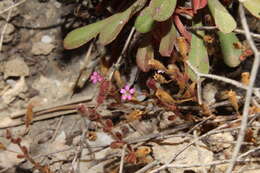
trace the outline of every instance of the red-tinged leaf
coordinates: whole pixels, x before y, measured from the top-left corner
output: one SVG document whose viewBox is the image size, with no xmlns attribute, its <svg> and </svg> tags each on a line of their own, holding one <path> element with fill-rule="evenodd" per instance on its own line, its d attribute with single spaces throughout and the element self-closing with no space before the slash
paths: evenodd
<svg viewBox="0 0 260 173">
<path fill-rule="evenodd" d="M 191 17 L 195 16 L 194 15 L 193 10 L 192 8 L 183 7 L 180 7 L 176 8 L 176 9 L 174 13 L 177 14 L 182 14 L 187 15 Z"/>
<path fill-rule="evenodd" d="M 155 89 L 156 91 L 158 87 L 157 86 L 156 87 L 157 83 L 153 78 L 149 78 L 146 82 L 146 86 L 151 89 L 155 91 Z"/>
<path fill-rule="evenodd" d="M 190 43 L 191 39 L 191 34 L 187 31 L 185 27 L 182 23 L 178 15 L 174 15 L 173 18 L 175 24 L 182 36 L 184 36 Z"/>
<path fill-rule="evenodd" d="M 97 104 L 99 105 L 103 103 L 106 98 L 107 95 L 110 89 L 110 82 L 106 80 L 103 80 L 100 85 L 99 92 L 97 99 Z"/>
<path fill-rule="evenodd" d="M 27 150 L 26 146 L 21 146 L 21 149 L 24 154 L 28 154 L 28 148 Z"/>
<path fill-rule="evenodd" d="M 137 162 L 137 158 L 135 152 L 130 152 L 127 156 L 126 154 L 125 160 L 127 163 L 136 164 Z"/>
<path fill-rule="evenodd" d="M 11 139 L 12 138 L 12 134 L 10 130 L 8 128 L 6 131 L 6 136 L 5 134 L 6 138 L 7 139 Z"/>
<path fill-rule="evenodd" d="M 209 0 L 200 0 L 200 7 L 199 5 L 200 8 L 198 9 L 201 9 L 205 7 L 207 5 L 208 1 Z"/>
<path fill-rule="evenodd" d="M 21 138 L 17 137 L 19 138 L 11 138 L 11 142 L 14 144 L 20 144 L 21 142 Z"/>
<path fill-rule="evenodd" d="M 121 148 L 127 143 L 123 141 L 115 141 L 110 144 L 110 148 L 114 149 L 119 148 Z"/>
<path fill-rule="evenodd" d="M 122 140 L 123 136 L 120 132 L 116 132 L 115 135 L 117 138 L 117 139 Z"/>
<path fill-rule="evenodd" d="M 192 0 L 193 11 L 195 15 L 197 12 L 197 10 L 204 8 L 207 4 L 207 0 Z"/>
<path fill-rule="evenodd" d="M 152 10 L 153 19 L 157 21 L 164 21 L 170 18 L 172 15 L 175 9 L 177 0 L 152 0 L 149 5 L 149 6 Z"/>
<path fill-rule="evenodd" d="M 104 20 L 84 26 L 76 29 L 70 32 L 65 38 L 63 44 L 65 49 L 74 49 L 79 47 L 83 45 L 92 39 L 97 36 L 100 31 L 100 30 L 104 28 Z"/>
<path fill-rule="evenodd" d="M 6 150 L 6 148 L 4 144 L 0 142 L 0 150 Z"/>
<path fill-rule="evenodd" d="M 19 159 L 21 159 L 25 158 L 25 155 L 23 154 L 17 154 L 17 156 L 15 156 Z"/>
<path fill-rule="evenodd" d="M 104 26 L 100 32 L 99 40 L 101 44 L 106 45 L 110 43 L 115 39 L 129 19 L 131 14 L 131 10 L 130 8 L 124 12 L 118 13 L 104 20 Z"/>
<path fill-rule="evenodd" d="M 176 33 L 177 35 L 176 29 L 174 25 L 171 20 L 167 20 L 167 21 L 162 23 L 162 27 L 164 30 L 165 31 L 163 36 L 162 36 L 160 44 L 159 51 L 162 56 L 171 56 L 171 54 L 173 50 L 176 39 Z"/>
<path fill-rule="evenodd" d="M 233 31 L 237 26 L 236 22 L 233 17 L 232 17 L 224 6 L 217 0 L 208 0 L 208 6 L 211 13 L 214 18 L 216 26 L 220 29 L 219 30 L 223 32 L 224 33 L 229 33 Z"/>
<path fill-rule="evenodd" d="M 138 67 L 144 72 L 148 72 L 151 68 L 149 64 L 148 65 L 149 61 L 150 60 L 154 58 L 154 51 L 152 45 L 150 43 L 146 43 L 146 44 L 141 46 L 141 47 L 138 48 L 136 58 L 136 62 Z"/>
<path fill-rule="evenodd" d="M 80 104 L 77 106 L 77 110 L 81 116 L 86 117 L 87 117 L 89 112 L 88 111 L 88 110 L 84 104 Z"/>
<path fill-rule="evenodd" d="M 199 72 L 207 74 L 209 71 L 209 63 L 207 51 L 206 47 L 203 40 L 204 32 L 202 31 L 197 31 L 196 34 L 192 34 L 191 46 L 189 54 L 189 58 L 188 60 L 193 67 Z M 188 70 L 188 74 L 190 78 L 194 81 L 198 80 L 197 79 L 196 74 L 189 68 Z M 197 23 L 199 24 L 193 25 L 199 27 L 203 25 L 201 23 Z"/>
<path fill-rule="evenodd" d="M 112 120 L 108 119 L 105 121 L 106 126 L 110 128 L 114 127 L 113 126 L 113 124 Z"/>
</svg>

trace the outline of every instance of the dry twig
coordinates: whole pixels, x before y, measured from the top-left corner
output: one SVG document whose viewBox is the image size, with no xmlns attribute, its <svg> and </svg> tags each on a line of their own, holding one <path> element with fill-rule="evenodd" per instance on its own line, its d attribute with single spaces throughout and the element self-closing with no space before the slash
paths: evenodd
<svg viewBox="0 0 260 173">
<path fill-rule="evenodd" d="M 235 145 L 234 153 L 233 151 L 231 162 L 228 169 L 227 169 L 226 173 L 231 173 L 235 165 L 241 146 L 242 143 L 244 139 L 246 130 L 247 128 L 248 114 L 250 106 L 251 98 L 252 98 L 253 88 L 258 70 L 259 66 L 260 58 L 260 54 L 257 49 L 252 38 L 250 34 L 248 25 L 247 23 L 245 13 L 242 5 L 240 2 L 239 10 L 242 26 L 245 32 L 247 41 L 248 41 L 250 46 L 254 53 L 255 58 L 254 59 L 253 66 L 251 72 L 250 80 L 246 94 L 245 102 L 243 111 L 243 115 L 241 123 L 241 127 L 239 133 L 236 146 Z"/>
</svg>

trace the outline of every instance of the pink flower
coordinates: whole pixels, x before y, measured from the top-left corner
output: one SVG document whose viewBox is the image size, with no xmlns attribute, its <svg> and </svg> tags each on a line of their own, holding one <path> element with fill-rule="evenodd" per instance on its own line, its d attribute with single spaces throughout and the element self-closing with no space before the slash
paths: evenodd
<svg viewBox="0 0 260 173">
<path fill-rule="evenodd" d="M 120 90 L 121 95 L 122 93 L 121 99 L 124 100 L 131 100 L 133 95 L 135 91 L 135 89 L 134 88 L 130 88 L 129 84 L 128 86 L 127 84 L 125 87 Z"/>
<path fill-rule="evenodd" d="M 91 82 L 95 84 L 102 81 L 104 79 L 103 76 L 102 76 L 97 72 L 93 72 L 90 78 Z"/>
</svg>

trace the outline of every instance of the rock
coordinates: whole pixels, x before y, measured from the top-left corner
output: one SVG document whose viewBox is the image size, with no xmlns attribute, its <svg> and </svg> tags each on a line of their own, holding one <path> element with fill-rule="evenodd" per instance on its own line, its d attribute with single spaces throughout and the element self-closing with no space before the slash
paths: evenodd
<svg viewBox="0 0 260 173">
<path fill-rule="evenodd" d="M 11 76 L 14 77 L 28 76 L 29 74 L 29 69 L 27 65 L 23 60 L 22 58 L 17 58 L 10 60 L 5 64 L 4 69 L 4 77 L 5 79 Z"/>
<path fill-rule="evenodd" d="M 199 164 L 197 163 L 205 164 L 209 163 L 213 161 L 213 153 L 210 151 L 206 149 L 205 144 L 199 141 L 197 144 L 199 146 L 191 146 L 181 153 L 174 162 L 174 164 L 179 165 L 180 165 Z M 162 163 L 167 163 L 171 158 L 188 144 L 189 143 L 185 143 L 183 138 L 179 137 L 172 137 L 161 142 L 165 144 L 165 145 L 160 145 L 156 143 L 152 143 L 153 147 L 153 150 L 154 158 Z M 185 170 L 191 170 L 191 168 L 187 169 L 183 168 L 169 168 L 169 172 L 180 173 L 181 173 L 185 172 Z M 195 168 L 192 168 L 192 171 L 197 172 L 201 172 L 203 168 L 199 167 Z M 210 167 L 204 167 L 206 171 L 210 171 L 209 170 Z M 168 143 L 170 145 L 166 145 Z M 170 144 L 172 143 L 173 145 Z"/>
<path fill-rule="evenodd" d="M 219 133 L 212 135 L 209 136 L 207 140 L 208 140 L 208 141 L 211 145 L 212 149 L 216 152 L 222 151 L 227 148 L 232 147 L 233 143 L 233 141 L 235 141 L 234 137 L 228 132 L 224 132 L 226 133 Z"/>
<path fill-rule="evenodd" d="M 43 35 L 45 36 L 42 36 L 41 41 L 43 43 L 51 43 L 53 41 L 51 37 L 47 35 Z"/>
<path fill-rule="evenodd" d="M 13 32 L 14 34 L 15 28 L 12 24 L 11 24 L 4 21 L 0 21 L 0 31 L 4 31 L 2 30 L 5 29 L 3 41 L 3 43 L 9 43 L 14 37 Z"/>
<path fill-rule="evenodd" d="M 25 81 L 24 77 L 20 77 L 22 78 L 14 85 L 15 86 L 5 92 L 2 96 L 3 101 L 5 104 L 9 104 L 20 94 L 27 91 L 28 88 L 25 82 Z"/>
<path fill-rule="evenodd" d="M 218 91 L 216 86 L 212 83 L 207 83 L 209 84 L 206 84 L 202 91 L 203 97 L 205 103 L 211 105 L 209 104 L 214 104 L 216 102 L 215 97 Z"/>
<path fill-rule="evenodd" d="M 33 53 L 31 54 L 38 55 L 46 55 L 50 54 L 55 47 L 55 45 L 50 43 L 36 42 L 38 43 L 34 43 L 31 51 Z"/>
</svg>

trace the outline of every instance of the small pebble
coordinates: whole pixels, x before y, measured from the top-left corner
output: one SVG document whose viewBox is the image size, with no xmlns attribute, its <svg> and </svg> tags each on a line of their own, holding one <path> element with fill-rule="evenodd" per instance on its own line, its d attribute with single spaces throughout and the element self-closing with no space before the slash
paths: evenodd
<svg viewBox="0 0 260 173">
<path fill-rule="evenodd" d="M 41 42 L 46 43 L 51 43 L 52 42 L 52 38 L 50 36 L 46 35 L 44 35 L 43 37 L 42 35 Z"/>
</svg>

